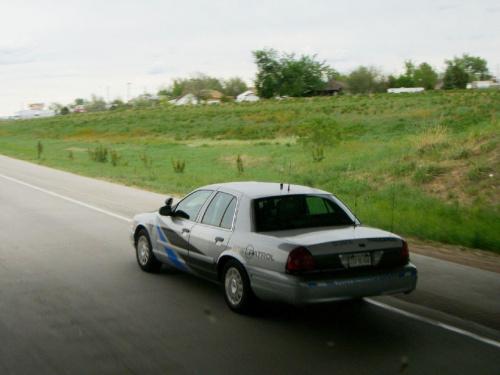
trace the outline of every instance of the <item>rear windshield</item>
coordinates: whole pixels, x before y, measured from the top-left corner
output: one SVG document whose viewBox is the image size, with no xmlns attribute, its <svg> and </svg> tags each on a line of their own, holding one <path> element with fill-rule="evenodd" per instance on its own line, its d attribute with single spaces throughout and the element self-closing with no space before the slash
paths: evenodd
<svg viewBox="0 0 500 375">
<path fill-rule="evenodd" d="M 339 226 L 352 225 L 353 221 L 345 211 L 335 202 L 327 196 L 307 195 L 287 195 L 285 196 L 269 197 L 258 199 L 254 202 L 257 231 L 259 232 L 321 227 L 328 226 Z"/>
</svg>

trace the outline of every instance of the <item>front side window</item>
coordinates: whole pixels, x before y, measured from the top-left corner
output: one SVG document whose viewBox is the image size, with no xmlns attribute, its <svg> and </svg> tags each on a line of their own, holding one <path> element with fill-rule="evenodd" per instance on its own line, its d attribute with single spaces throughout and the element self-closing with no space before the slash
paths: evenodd
<svg viewBox="0 0 500 375">
<path fill-rule="evenodd" d="M 183 217 L 191 221 L 195 221 L 203 205 L 206 201 L 213 191 L 209 190 L 200 190 L 191 194 L 178 203 L 175 209 L 175 216 Z"/>
<path fill-rule="evenodd" d="M 254 204 L 257 228 L 258 232 L 269 231 L 284 230 L 330 226 L 352 225 L 353 221 L 349 216 L 337 203 L 325 196 L 291 195 L 286 196 L 268 197 L 256 200 Z"/>
<path fill-rule="evenodd" d="M 230 194 L 219 192 L 212 200 L 209 205 L 205 213 L 201 222 L 204 224 L 210 225 L 227 229 L 231 229 L 235 210 L 236 208 L 236 198 Z"/>
</svg>

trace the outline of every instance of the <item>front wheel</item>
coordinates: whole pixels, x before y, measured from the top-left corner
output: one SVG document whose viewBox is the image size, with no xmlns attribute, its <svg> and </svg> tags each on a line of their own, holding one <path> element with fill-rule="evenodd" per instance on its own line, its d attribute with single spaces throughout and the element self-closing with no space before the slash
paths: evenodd
<svg viewBox="0 0 500 375">
<path fill-rule="evenodd" d="M 237 260 L 230 260 L 225 265 L 223 273 L 223 286 L 225 299 L 230 309 L 238 313 L 244 314 L 250 311 L 255 298 L 252 290 L 251 289 L 249 278 L 243 266 Z"/>
<path fill-rule="evenodd" d="M 144 271 L 152 273 L 159 271 L 162 265 L 162 263 L 156 259 L 152 251 L 151 241 L 147 232 L 144 228 L 138 233 L 135 245 L 136 245 L 136 255 L 139 266 Z"/>
</svg>

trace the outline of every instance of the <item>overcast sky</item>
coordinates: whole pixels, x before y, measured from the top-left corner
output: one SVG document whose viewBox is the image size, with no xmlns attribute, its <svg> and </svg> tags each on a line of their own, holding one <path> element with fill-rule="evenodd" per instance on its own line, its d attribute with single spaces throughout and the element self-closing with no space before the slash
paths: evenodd
<svg viewBox="0 0 500 375">
<path fill-rule="evenodd" d="M 418 63 L 427 62 L 439 71 L 444 70 L 444 60 L 467 53 L 487 60 L 490 71 L 496 76 L 500 62 L 500 0 L 341 0 L 139 0 L 78 0 L 0 0 L 0 116 L 9 116 L 33 103 L 73 103 L 76 98 L 90 99 L 92 93 L 110 101 L 118 98 L 127 101 L 129 89 L 131 99 L 145 92 L 153 93 L 171 84 L 173 78 L 185 78 L 200 73 L 219 78 L 242 77 L 250 86 L 257 71 L 251 51 L 271 47 L 281 52 L 314 55 L 340 72 L 348 73 L 361 65 L 379 67 L 384 73 L 402 73 L 405 60 L 410 59 Z"/>
</svg>

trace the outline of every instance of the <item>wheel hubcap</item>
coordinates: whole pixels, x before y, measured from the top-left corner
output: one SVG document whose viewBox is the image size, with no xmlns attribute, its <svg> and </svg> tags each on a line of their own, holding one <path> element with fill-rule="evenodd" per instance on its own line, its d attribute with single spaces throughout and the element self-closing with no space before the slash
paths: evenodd
<svg viewBox="0 0 500 375">
<path fill-rule="evenodd" d="M 144 237 L 140 237 L 137 244 L 138 259 L 140 264 L 144 266 L 148 263 L 149 257 L 149 244 L 146 238 Z"/>
<path fill-rule="evenodd" d="M 225 288 L 227 297 L 229 301 L 232 305 L 236 305 L 240 303 L 243 297 L 243 284 L 241 276 L 239 272 L 235 268 L 231 268 L 226 272 L 225 284 Z"/>
</svg>

